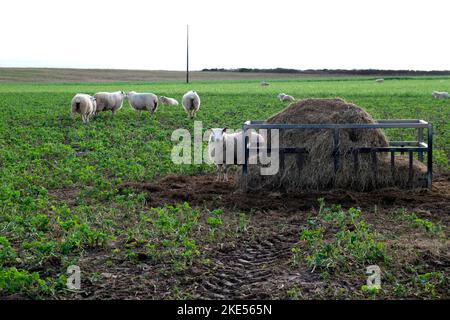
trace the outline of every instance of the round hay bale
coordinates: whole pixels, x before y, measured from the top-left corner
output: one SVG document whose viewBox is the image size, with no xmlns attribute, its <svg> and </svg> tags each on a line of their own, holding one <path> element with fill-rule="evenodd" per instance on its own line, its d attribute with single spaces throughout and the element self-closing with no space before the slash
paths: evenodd
<svg viewBox="0 0 450 320">
<path fill-rule="evenodd" d="M 295 154 L 286 154 L 284 168 L 275 175 L 267 176 L 260 175 L 260 165 L 250 165 L 248 176 L 239 178 L 242 185 L 251 190 L 272 190 L 293 191 L 309 189 L 320 190 L 325 190 L 333 188 L 341 188 L 359 190 L 367 190 L 391 186 L 419 185 L 418 181 L 423 175 L 423 165 L 419 162 L 414 162 L 414 169 L 413 180 L 409 181 L 409 173 L 407 163 L 405 171 L 404 160 L 395 161 L 397 166 L 393 175 L 390 166 L 390 157 L 385 153 L 376 153 L 377 169 L 374 173 L 372 155 L 368 153 L 358 155 L 358 170 L 355 170 L 352 150 L 356 147 L 385 147 L 389 145 L 388 140 L 381 129 L 344 129 L 339 131 L 340 164 L 337 174 L 335 171 L 333 153 L 334 147 L 333 130 L 327 129 L 291 129 L 279 131 L 279 147 L 305 147 L 308 153 L 301 169 L 297 166 L 297 159 Z M 347 123 L 366 124 L 376 123 L 372 116 L 358 106 L 338 98 L 336 99 L 307 99 L 292 103 L 285 109 L 266 120 L 267 124 L 343 124 Z"/>
</svg>

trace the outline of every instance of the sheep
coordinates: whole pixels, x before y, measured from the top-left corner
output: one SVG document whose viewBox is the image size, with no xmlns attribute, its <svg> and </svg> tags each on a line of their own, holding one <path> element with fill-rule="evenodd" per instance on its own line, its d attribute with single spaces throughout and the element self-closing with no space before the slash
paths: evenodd
<svg viewBox="0 0 450 320">
<path fill-rule="evenodd" d="M 200 107 L 200 103 L 201 103 L 199 95 L 194 91 L 188 91 L 182 98 L 182 104 L 189 118 L 194 118 L 196 114 Z"/>
<path fill-rule="evenodd" d="M 159 99 L 162 105 L 174 106 L 178 106 L 179 103 L 178 102 L 176 99 L 163 96 L 160 96 Z"/>
<path fill-rule="evenodd" d="M 281 94 L 277 94 L 279 95 L 277 96 L 280 101 L 283 101 L 294 102 L 295 100 L 293 96 L 287 95 L 284 93 L 279 93 Z"/>
<path fill-rule="evenodd" d="M 375 82 L 378 83 L 384 83 L 384 79 L 382 78 L 378 78 L 380 79 L 376 79 Z"/>
<path fill-rule="evenodd" d="M 94 95 L 96 99 L 97 103 L 97 107 L 96 114 L 100 112 L 109 110 L 113 111 L 112 112 L 113 117 L 117 111 L 122 108 L 123 102 L 126 97 L 126 94 L 122 91 L 118 91 L 116 92 L 111 92 L 113 93 L 105 92 L 99 92 Z"/>
<path fill-rule="evenodd" d="M 262 81 L 260 85 L 263 86 L 269 86 L 269 83 L 265 81 Z"/>
<path fill-rule="evenodd" d="M 447 92 L 443 92 L 433 91 L 432 96 L 436 98 L 437 99 L 445 99 L 450 98 L 450 94 Z"/>
<path fill-rule="evenodd" d="M 242 165 L 243 149 L 244 138 L 243 131 L 232 133 L 228 133 L 226 128 L 212 128 L 210 136 L 208 140 L 208 154 L 211 162 L 215 164 L 217 168 L 216 170 L 217 176 L 216 180 L 220 181 L 223 174 L 223 181 L 228 181 L 228 170 L 233 165 Z M 265 140 L 262 135 L 253 130 L 248 131 L 249 143 L 248 147 L 254 147 L 258 146 L 262 149 L 265 145 Z M 227 158 L 226 156 L 230 151 L 233 156 L 233 163 L 227 163 Z M 233 147 L 233 151 L 227 150 L 226 147 Z M 221 152 L 215 152 L 221 149 Z M 238 150 L 241 150 L 240 154 Z"/>
<path fill-rule="evenodd" d="M 294 97 L 289 95 L 285 95 L 282 99 L 282 101 L 294 102 L 295 100 L 295 98 Z"/>
<path fill-rule="evenodd" d="M 96 101 L 95 97 L 93 97 L 87 94 L 77 93 L 73 98 L 71 102 L 71 109 L 72 117 L 74 117 L 76 113 L 79 113 L 83 122 L 84 123 L 88 123 L 91 116 L 95 114 L 97 105 L 96 106 Z"/>
<path fill-rule="evenodd" d="M 142 112 L 140 111 L 149 111 L 149 112 L 151 116 L 156 112 L 158 105 L 158 98 L 155 94 L 151 93 L 139 93 L 132 91 L 127 95 L 130 106 L 134 109 L 140 113 Z"/>
</svg>

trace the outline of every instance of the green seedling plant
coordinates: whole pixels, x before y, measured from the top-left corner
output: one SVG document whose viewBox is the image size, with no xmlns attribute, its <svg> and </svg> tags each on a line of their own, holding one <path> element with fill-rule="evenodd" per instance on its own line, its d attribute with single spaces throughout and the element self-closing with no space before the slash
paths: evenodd
<svg viewBox="0 0 450 320">
<path fill-rule="evenodd" d="M 296 247 L 299 251 L 294 254 L 298 254 L 301 249 L 304 254 L 304 260 L 313 272 L 316 268 L 325 269 L 333 269 L 346 270 L 349 265 L 363 266 L 369 264 L 388 261 L 388 259 L 385 248 L 381 241 L 377 240 L 377 236 L 361 217 L 361 210 L 353 208 L 345 210 L 338 206 L 325 207 L 323 199 L 319 199 L 319 211 L 316 217 L 308 218 L 308 223 L 300 232 L 300 244 Z"/>
<path fill-rule="evenodd" d="M 207 223 L 210 227 L 210 235 L 213 240 L 216 236 L 216 233 L 218 229 L 222 224 L 221 214 L 222 215 L 223 214 L 223 210 L 221 209 L 215 209 L 217 210 L 210 211 L 210 214 L 207 219 Z"/>
<path fill-rule="evenodd" d="M 16 251 L 14 249 L 11 245 L 9 241 L 6 237 L 0 236 L 0 266 L 12 265 L 12 264 L 16 263 L 17 255 Z"/>
</svg>

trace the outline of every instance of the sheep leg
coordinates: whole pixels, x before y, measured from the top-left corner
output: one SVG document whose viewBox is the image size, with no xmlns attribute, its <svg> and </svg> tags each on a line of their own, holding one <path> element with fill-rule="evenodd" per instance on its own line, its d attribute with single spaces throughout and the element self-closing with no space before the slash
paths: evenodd
<svg viewBox="0 0 450 320">
<path fill-rule="evenodd" d="M 224 174 L 224 181 L 228 181 L 228 171 L 230 167 L 231 166 L 225 165 Z"/>
<path fill-rule="evenodd" d="M 222 169 L 222 165 L 217 165 L 216 171 L 217 173 L 216 181 L 221 181 L 221 175 Z"/>
</svg>

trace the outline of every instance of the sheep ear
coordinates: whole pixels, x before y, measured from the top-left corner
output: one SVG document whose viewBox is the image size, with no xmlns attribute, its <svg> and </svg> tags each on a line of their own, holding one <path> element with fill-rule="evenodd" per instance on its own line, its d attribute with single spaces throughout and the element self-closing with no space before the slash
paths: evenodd
<svg viewBox="0 0 450 320">
<path fill-rule="evenodd" d="M 227 131 L 228 128 L 226 127 L 222 129 L 222 133 Z"/>
</svg>

